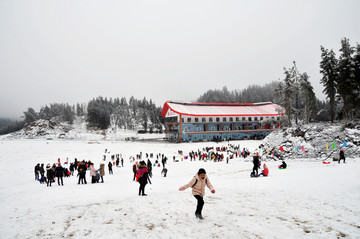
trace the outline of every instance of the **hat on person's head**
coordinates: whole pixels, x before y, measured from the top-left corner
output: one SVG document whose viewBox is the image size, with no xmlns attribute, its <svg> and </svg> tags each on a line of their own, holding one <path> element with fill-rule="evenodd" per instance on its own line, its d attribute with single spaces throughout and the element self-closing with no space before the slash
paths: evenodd
<svg viewBox="0 0 360 239">
<path fill-rule="evenodd" d="M 199 175 L 204 173 L 205 175 L 206 173 L 205 169 L 201 168 L 200 168 L 198 172 L 198 176 Z"/>
</svg>

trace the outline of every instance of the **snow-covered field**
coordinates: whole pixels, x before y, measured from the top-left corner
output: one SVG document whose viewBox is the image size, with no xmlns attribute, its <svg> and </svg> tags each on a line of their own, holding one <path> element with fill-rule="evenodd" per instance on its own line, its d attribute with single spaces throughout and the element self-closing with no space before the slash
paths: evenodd
<svg viewBox="0 0 360 239">
<path fill-rule="evenodd" d="M 208 146 L 219 146 L 227 144 L 203 143 L 181 144 L 127 142 L 49 141 L 0 141 L 0 182 L 0 238 L 335 238 L 339 237 L 360 238 L 360 159 L 348 159 L 346 164 L 331 163 L 327 166 L 318 161 L 309 159 L 293 161 L 288 160 L 288 170 L 277 170 L 279 162 L 267 161 L 270 173 L 268 178 L 248 178 L 252 167 L 251 161 L 238 158 L 230 160 L 229 164 L 186 160 L 173 163 L 172 158 L 180 148 L 185 153 Z M 38 163 L 55 163 L 59 157 L 64 161 L 67 156 L 71 162 L 75 158 L 93 161 L 97 167 L 102 160 L 106 148 L 109 152 L 106 163 L 110 160 L 110 155 L 121 153 L 125 160 L 124 168 L 114 167 L 114 175 L 109 175 L 107 169 L 103 184 L 90 184 L 89 173 L 87 173 L 87 185 L 78 185 L 76 176 L 64 179 L 64 186 L 58 186 L 57 182 L 51 187 L 47 187 L 34 180 L 34 166 Z M 161 168 L 154 167 L 152 183 L 146 186 L 147 197 L 138 197 L 138 183 L 132 181 L 132 164 L 129 160 L 129 156 L 134 156 L 141 151 L 151 153 L 163 153 L 169 158 L 167 167 L 169 171 L 166 178 L 160 176 Z M 205 203 L 203 212 L 204 220 L 197 220 L 194 215 L 196 200 L 191 194 L 191 188 L 183 192 L 178 191 L 179 187 L 189 182 L 200 167 L 204 167 L 216 191 L 214 195 L 206 188 Z M 253 151 L 262 141 L 237 141 L 231 143 L 246 147 Z"/>
</svg>

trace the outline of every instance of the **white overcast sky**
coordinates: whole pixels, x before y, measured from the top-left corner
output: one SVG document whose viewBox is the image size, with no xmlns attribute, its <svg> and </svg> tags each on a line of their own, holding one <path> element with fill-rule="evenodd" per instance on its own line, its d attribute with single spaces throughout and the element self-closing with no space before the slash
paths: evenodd
<svg viewBox="0 0 360 239">
<path fill-rule="evenodd" d="M 305 0 L 301 1 L 283 0 L 272 1 L 268 0 L 234 1 L 221 0 L 187 1 L 156 0 L 136 1 L 105 0 L 75 1 L 0 0 L 0 117 L 18 117 L 29 107 L 39 110 L 41 106 L 51 103 L 68 103 L 87 102 L 94 97 L 131 97 L 153 99 L 157 105 L 161 105 L 167 100 L 194 101 L 201 94 L 210 89 L 220 89 L 225 85 L 231 90 L 244 88 L 251 84 L 263 84 L 284 78 L 283 67 L 290 67 L 295 59 L 300 72 L 308 72 L 318 98 L 325 99 L 319 80 L 320 45 L 333 50 L 338 54 L 341 39 L 346 36 L 354 47 L 360 40 L 360 0 Z"/>
</svg>

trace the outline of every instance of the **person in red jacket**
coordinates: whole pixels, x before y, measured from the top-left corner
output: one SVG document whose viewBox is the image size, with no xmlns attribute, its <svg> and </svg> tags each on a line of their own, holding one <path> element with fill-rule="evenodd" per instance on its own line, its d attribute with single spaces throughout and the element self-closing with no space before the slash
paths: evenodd
<svg viewBox="0 0 360 239">
<path fill-rule="evenodd" d="M 148 179 L 148 171 L 147 166 L 144 160 L 139 163 L 139 169 L 138 167 L 137 173 L 139 176 L 138 181 L 140 185 L 139 190 L 139 197 L 140 195 L 144 196 L 147 196 L 147 194 L 145 194 L 145 187 L 147 183 Z"/>
<path fill-rule="evenodd" d="M 263 170 L 261 174 L 261 175 L 266 176 L 268 176 L 269 172 L 267 165 L 264 163 L 263 166 Z"/>
<path fill-rule="evenodd" d="M 179 191 L 182 191 L 190 187 L 192 187 L 192 192 L 193 196 L 197 199 L 197 207 L 195 212 L 195 216 L 200 219 L 203 219 L 202 214 L 202 210 L 204 203 L 203 196 L 204 198 L 205 192 L 205 186 L 207 186 L 211 191 L 211 193 L 215 194 L 215 190 L 210 182 L 209 178 L 206 175 L 206 171 L 202 168 L 200 168 L 198 172 L 189 183 L 179 188 Z"/>
</svg>

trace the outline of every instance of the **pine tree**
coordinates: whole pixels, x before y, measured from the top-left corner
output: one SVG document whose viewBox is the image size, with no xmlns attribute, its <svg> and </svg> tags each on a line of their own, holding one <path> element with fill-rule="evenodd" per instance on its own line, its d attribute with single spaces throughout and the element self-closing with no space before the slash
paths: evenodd
<svg viewBox="0 0 360 239">
<path fill-rule="evenodd" d="M 291 114 L 292 110 L 291 103 L 292 89 L 293 91 L 292 82 L 292 75 L 290 71 L 285 68 L 284 69 L 285 73 L 284 86 L 283 93 L 284 91 L 284 106 L 288 120 L 288 125 L 291 126 Z"/>
<path fill-rule="evenodd" d="M 41 119 L 49 120 L 53 117 L 52 114 L 52 110 L 51 112 L 50 106 L 49 108 L 46 104 L 45 107 L 43 107 L 40 109 L 39 116 Z"/>
<path fill-rule="evenodd" d="M 324 87 L 323 94 L 324 92 L 329 100 L 330 108 L 330 118 L 332 123 L 334 122 L 336 105 L 336 83 L 338 75 L 337 69 L 337 65 L 338 63 L 335 54 L 333 50 L 329 51 L 322 46 L 321 47 L 321 57 L 322 59 L 320 63 L 320 72 L 323 76 L 321 80 L 321 82 L 325 88 Z"/>
<path fill-rule="evenodd" d="M 77 116 L 83 116 L 84 114 L 84 110 L 82 106 L 78 103 L 77 102 L 76 109 Z"/>
<path fill-rule="evenodd" d="M 72 124 L 75 118 L 75 112 L 73 111 L 73 107 L 71 107 L 71 106 L 67 104 L 68 105 L 64 106 L 62 114 L 62 121 L 65 121 L 71 124 Z"/>
<path fill-rule="evenodd" d="M 295 105 L 293 109 L 295 120 L 295 124 L 298 125 L 298 120 L 300 113 L 300 105 L 299 107 L 300 99 L 301 84 L 300 81 L 300 74 L 298 70 L 297 71 L 296 63 L 297 62 L 293 61 L 293 66 L 290 70 L 290 75 L 291 79 L 290 79 L 292 90 L 292 97 L 293 95 Z"/>
<path fill-rule="evenodd" d="M 317 104 L 316 100 L 317 100 L 311 84 L 308 79 L 309 79 L 309 77 L 306 72 L 301 75 L 301 89 L 302 97 L 305 101 L 305 107 L 303 119 L 304 119 L 305 123 L 309 123 L 310 122 L 315 121 L 317 112 Z"/>
<path fill-rule="evenodd" d="M 337 79 L 337 91 L 342 100 L 344 105 L 342 110 L 345 118 L 350 119 L 354 118 L 354 113 L 356 105 L 357 91 L 356 92 L 355 69 L 355 62 L 352 56 L 354 52 L 354 48 L 350 46 L 349 39 L 345 38 L 341 42 L 341 47 L 340 51 L 341 53 L 339 58 L 338 67 L 338 71 L 339 73 Z"/>
<path fill-rule="evenodd" d="M 41 118 L 39 116 L 33 108 L 29 107 L 27 112 L 26 110 L 24 113 L 25 117 L 24 122 L 28 124 L 33 122 Z"/>
<path fill-rule="evenodd" d="M 354 54 L 355 68 L 355 75 L 356 93 L 357 96 L 356 101 L 356 117 L 359 118 L 360 118 L 360 106 L 359 108 L 360 102 L 360 44 L 357 44 L 356 49 L 355 56 Z"/>
<path fill-rule="evenodd" d="M 283 82 L 280 82 L 275 89 L 274 94 L 274 103 L 281 105 L 284 105 L 285 104 L 284 97 L 284 91 Z"/>
</svg>

